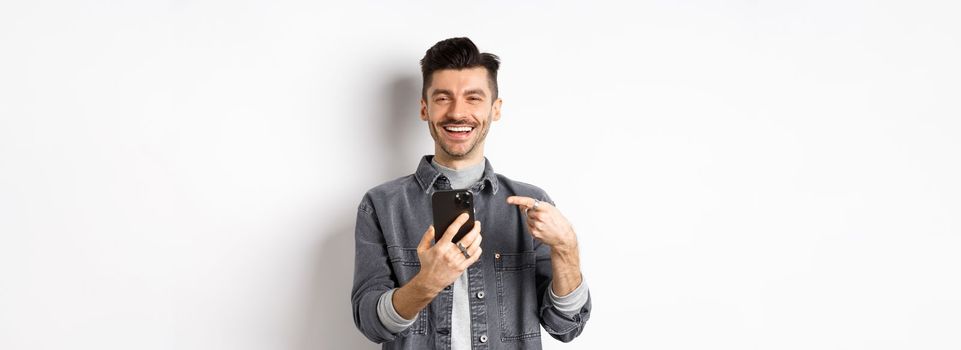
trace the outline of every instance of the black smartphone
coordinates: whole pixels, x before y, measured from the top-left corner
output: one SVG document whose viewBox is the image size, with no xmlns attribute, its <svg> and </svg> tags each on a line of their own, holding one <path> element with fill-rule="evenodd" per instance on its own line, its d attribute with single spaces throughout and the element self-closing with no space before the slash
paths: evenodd
<svg viewBox="0 0 961 350">
<path fill-rule="evenodd" d="M 432 196 L 432 207 L 435 232 L 435 242 L 439 241 L 448 228 L 455 220 L 459 216 L 465 212 L 469 214 L 469 219 L 458 231 L 452 240 L 455 244 L 474 227 L 475 218 L 473 194 L 468 190 L 464 189 L 462 190 L 446 190 L 434 192 Z"/>
</svg>

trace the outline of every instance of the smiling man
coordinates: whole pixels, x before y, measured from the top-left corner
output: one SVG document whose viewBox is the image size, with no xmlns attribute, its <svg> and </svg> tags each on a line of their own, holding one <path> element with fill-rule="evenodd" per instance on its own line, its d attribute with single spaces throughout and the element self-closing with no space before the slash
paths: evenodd
<svg viewBox="0 0 961 350">
<path fill-rule="evenodd" d="M 480 52 L 468 38 L 452 38 L 434 44 L 421 60 L 423 83 L 420 117 L 425 121 L 435 142 L 434 155 L 423 156 L 414 173 L 369 189 L 359 204 L 355 235 L 355 265 L 352 298 L 354 322 L 365 336 L 387 349 L 541 349 L 541 326 L 554 338 L 568 343 L 582 332 L 591 310 L 590 295 L 580 270 L 577 237 L 572 227 L 543 189 L 496 174 L 484 154 L 484 142 L 493 122 L 500 119 L 502 101 L 498 96 L 497 80 L 498 56 Z M 463 213 L 435 243 L 430 197 L 436 190 L 467 189 L 473 193 L 476 219 L 472 230 L 456 244 L 450 240 L 469 218 Z"/>
</svg>

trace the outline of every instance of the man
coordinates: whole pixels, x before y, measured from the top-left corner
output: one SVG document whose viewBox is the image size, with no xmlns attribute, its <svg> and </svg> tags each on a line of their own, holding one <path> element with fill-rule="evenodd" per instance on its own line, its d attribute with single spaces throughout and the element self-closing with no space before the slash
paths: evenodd
<svg viewBox="0 0 961 350">
<path fill-rule="evenodd" d="M 498 96 L 496 75 L 500 63 L 496 55 L 480 52 L 468 38 L 454 38 L 435 43 L 421 60 L 423 84 L 420 114 L 435 141 L 434 156 L 423 156 L 415 173 L 369 189 L 359 204 L 355 236 L 356 248 L 352 304 L 355 324 L 365 336 L 389 349 L 540 349 L 540 325 L 554 338 L 568 343 L 582 332 L 591 310 L 590 296 L 580 271 L 577 239 L 573 228 L 542 189 L 495 173 L 483 154 L 485 138 L 493 122 L 499 120 L 502 101 Z M 476 218 L 473 229 L 456 244 L 450 239 L 469 218 L 464 213 L 434 243 L 435 229 L 432 225 L 431 196 L 435 190 L 470 189 L 474 198 Z"/>
</svg>

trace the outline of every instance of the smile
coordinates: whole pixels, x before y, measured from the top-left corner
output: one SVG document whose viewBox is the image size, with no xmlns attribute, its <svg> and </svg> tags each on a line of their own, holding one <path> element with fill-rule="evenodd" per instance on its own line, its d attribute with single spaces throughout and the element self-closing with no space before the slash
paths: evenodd
<svg viewBox="0 0 961 350">
<path fill-rule="evenodd" d="M 448 126 L 443 128 L 446 130 L 452 132 L 469 132 L 474 129 L 472 128 L 474 127 L 466 126 Z"/>
<path fill-rule="evenodd" d="M 452 139 L 467 139 L 472 133 L 475 128 L 471 126 L 445 126 L 443 128 L 448 137 Z"/>
</svg>

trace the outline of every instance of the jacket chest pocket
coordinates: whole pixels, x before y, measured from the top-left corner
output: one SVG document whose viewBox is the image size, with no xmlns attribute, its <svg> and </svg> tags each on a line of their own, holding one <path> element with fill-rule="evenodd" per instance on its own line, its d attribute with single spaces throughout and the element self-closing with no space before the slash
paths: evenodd
<svg viewBox="0 0 961 350">
<path fill-rule="evenodd" d="M 388 247 L 388 257 L 395 276 L 400 286 L 404 285 L 414 277 L 420 271 L 420 263 L 416 248 L 405 248 L 397 246 Z"/>
<path fill-rule="evenodd" d="M 502 341 L 522 341 L 540 336 L 539 319 L 537 314 L 538 304 L 535 276 L 536 259 L 534 251 L 515 253 L 495 253 L 495 269 L 497 293 L 501 322 L 501 329 Z"/>
<path fill-rule="evenodd" d="M 388 257 L 398 283 L 398 286 L 402 286 L 409 282 L 419 271 L 421 266 L 416 248 L 405 248 L 397 246 L 392 246 L 388 248 Z M 429 307 L 425 307 L 418 315 L 416 320 L 410 328 L 413 334 L 425 334 L 428 322 L 428 311 Z"/>
</svg>

